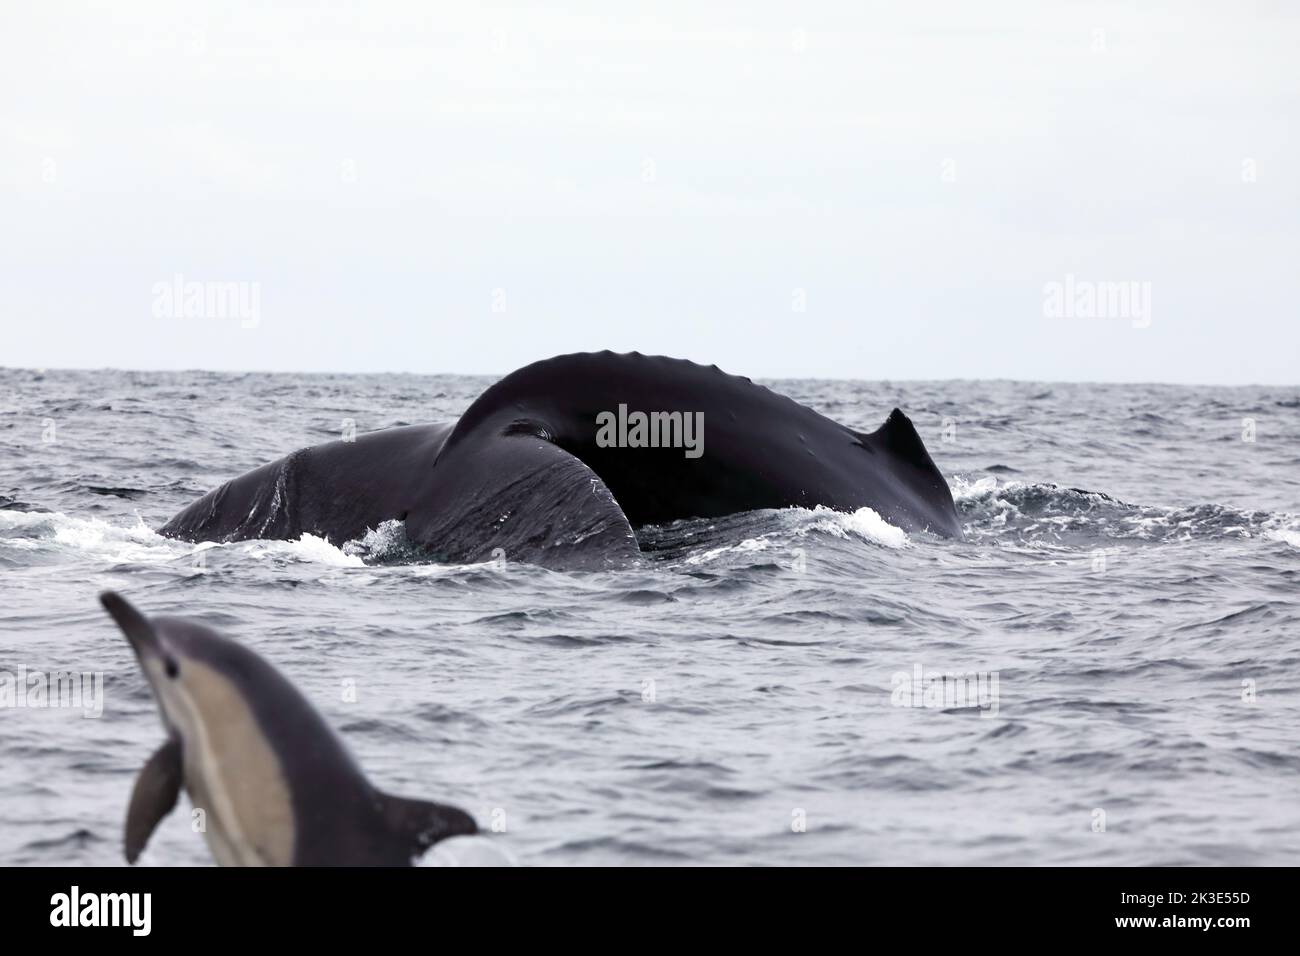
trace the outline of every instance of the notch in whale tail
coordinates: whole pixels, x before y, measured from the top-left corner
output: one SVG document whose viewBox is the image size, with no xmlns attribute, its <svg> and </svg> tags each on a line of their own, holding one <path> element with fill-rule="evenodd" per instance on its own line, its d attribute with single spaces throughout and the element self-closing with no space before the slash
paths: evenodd
<svg viewBox="0 0 1300 956">
<path fill-rule="evenodd" d="M 950 537 L 961 538 L 962 534 L 950 488 L 929 453 L 911 420 L 896 406 L 881 427 L 870 433 L 856 433 L 864 445 L 884 454 L 899 468 L 907 473 L 908 484 L 919 489 L 919 496 L 931 514 L 929 525 L 932 530 Z"/>
</svg>

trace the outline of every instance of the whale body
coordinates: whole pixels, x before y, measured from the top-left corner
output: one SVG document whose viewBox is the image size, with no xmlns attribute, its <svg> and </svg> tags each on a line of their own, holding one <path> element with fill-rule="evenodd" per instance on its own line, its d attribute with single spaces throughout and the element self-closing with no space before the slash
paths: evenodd
<svg viewBox="0 0 1300 956">
<path fill-rule="evenodd" d="M 950 490 L 909 419 L 896 408 L 873 433 L 856 432 L 770 389 L 712 367 L 665 357 L 603 352 L 562 355 L 523 367 L 490 386 L 456 422 L 397 427 L 305 448 L 223 484 L 174 516 L 159 533 L 192 541 L 229 541 L 255 538 L 294 539 L 308 532 L 340 545 L 389 520 L 404 521 L 408 540 L 434 560 L 468 564 L 498 556 L 558 568 L 596 568 L 623 565 L 639 558 L 636 528 L 684 519 L 717 517 L 759 509 L 821 506 L 847 512 L 868 507 L 902 529 L 959 538 L 961 531 Z"/>
</svg>

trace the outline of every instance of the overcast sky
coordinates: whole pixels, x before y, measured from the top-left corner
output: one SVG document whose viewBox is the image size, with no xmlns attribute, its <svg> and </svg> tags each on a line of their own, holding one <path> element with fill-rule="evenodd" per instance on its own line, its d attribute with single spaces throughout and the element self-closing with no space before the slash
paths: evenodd
<svg viewBox="0 0 1300 956">
<path fill-rule="evenodd" d="M 753 376 L 1296 383 L 1300 341 L 1300 5 L 1286 2 L 978 3 L 587 3 L 556 10 L 443 3 L 17 3 L 6 8 L 0 42 L 0 366 L 498 373 L 562 351 L 608 348 L 680 355 Z M 166 303 L 178 275 L 182 283 L 240 282 L 253 319 Z M 1123 283 L 1140 315 L 1086 302 L 1090 283 Z"/>
</svg>

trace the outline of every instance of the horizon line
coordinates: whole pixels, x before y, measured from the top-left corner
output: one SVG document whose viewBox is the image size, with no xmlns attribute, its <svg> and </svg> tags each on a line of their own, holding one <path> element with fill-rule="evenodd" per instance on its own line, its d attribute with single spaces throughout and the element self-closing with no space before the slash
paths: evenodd
<svg viewBox="0 0 1300 956">
<path fill-rule="evenodd" d="M 790 374 L 762 375 L 741 376 L 774 381 L 883 382 L 945 383 L 988 382 L 1053 385 L 1121 385 L 1142 386 L 1153 385 L 1197 388 L 1300 388 L 1300 383 L 1262 382 L 1217 382 L 1156 380 L 1040 379 L 995 376 L 983 378 L 964 376 L 922 378 L 909 376 L 877 378 Z M 41 375 L 51 371 L 63 372 L 189 373 L 194 372 L 229 375 L 320 375 L 343 376 L 447 376 L 454 375 L 500 379 L 514 371 L 490 372 L 384 370 L 305 370 L 258 368 L 144 367 L 103 366 L 16 366 L 0 365 L 0 371 L 23 371 Z M 733 376 L 741 373 L 727 372 Z"/>
</svg>

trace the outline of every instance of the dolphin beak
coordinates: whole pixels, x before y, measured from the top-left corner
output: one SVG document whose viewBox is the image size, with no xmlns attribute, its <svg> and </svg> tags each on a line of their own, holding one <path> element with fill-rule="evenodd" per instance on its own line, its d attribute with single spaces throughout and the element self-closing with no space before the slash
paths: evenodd
<svg viewBox="0 0 1300 956">
<path fill-rule="evenodd" d="M 99 595 L 101 603 L 122 630 L 141 662 L 148 656 L 154 656 L 160 652 L 158 638 L 148 620 L 131 604 L 115 592 L 106 590 Z"/>
</svg>

